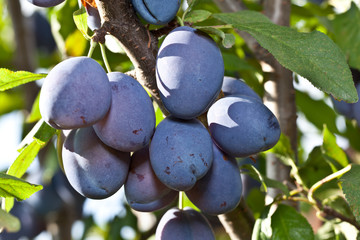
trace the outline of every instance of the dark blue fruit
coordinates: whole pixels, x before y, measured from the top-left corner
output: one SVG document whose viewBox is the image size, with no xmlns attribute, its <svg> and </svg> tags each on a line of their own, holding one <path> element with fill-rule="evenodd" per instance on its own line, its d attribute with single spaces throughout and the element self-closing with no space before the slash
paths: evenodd
<svg viewBox="0 0 360 240">
<path fill-rule="evenodd" d="M 150 162 L 149 153 L 149 149 L 150 148 L 146 147 L 132 154 L 130 169 L 126 182 L 124 186 L 125 190 L 125 195 L 130 206 L 132 208 L 138 211 L 150 212 L 158 210 L 167 206 L 178 196 L 178 192 L 170 189 L 158 180 L 152 168 Z"/>
<path fill-rule="evenodd" d="M 224 75 L 224 65 L 221 53 L 215 42 L 211 38 L 197 30 L 189 27 L 178 27 L 167 36 L 161 46 L 158 53 L 156 68 L 156 72 L 157 84 L 160 92 L 160 96 L 167 110 L 175 117 L 185 119 L 191 119 L 200 115 L 208 109 L 220 92 Z"/>
<path fill-rule="evenodd" d="M 239 204 L 242 194 L 242 181 L 238 165 L 235 158 L 229 156 L 220 151 L 215 144 L 213 146 L 214 158 L 212 166 L 207 174 L 197 182 L 193 188 L 185 193 L 193 204 L 199 208 L 202 212 L 213 215 L 223 214 L 232 210 Z"/>
<path fill-rule="evenodd" d="M 194 210 L 190 208 L 185 208 L 184 210 L 180 210 L 176 208 L 172 208 L 165 213 L 161 219 L 157 227 L 155 235 L 155 240 L 215 240 L 215 236 L 213 231 L 208 221 L 201 213 Z"/>
<path fill-rule="evenodd" d="M 103 118 L 110 108 L 111 100 L 111 90 L 109 80 L 105 71 L 95 60 L 87 57 L 75 57 L 63 61 L 54 67 L 47 76 L 42 87 L 39 104 L 42 117 L 51 126 L 58 129 L 70 129 L 86 127 L 91 125 Z"/>
<path fill-rule="evenodd" d="M 37 6 L 42 7 L 52 7 L 57 5 L 65 1 L 66 0 L 29 0 L 27 1 Z"/>
<path fill-rule="evenodd" d="M 157 25 L 163 25 L 169 22 L 175 17 L 180 6 L 181 0 L 132 0 L 132 4 L 141 17 L 149 23 Z"/>
<path fill-rule="evenodd" d="M 64 142 L 62 155 L 64 168 L 66 176 L 73 188 L 83 196 L 94 199 L 101 199 L 109 197 L 119 190 L 124 183 L 128 173 L 130 162 L 130 157 L 129 153 L 120 152 L 109 147 L 102 143 L 95 133 L 92 127 L 77 129 L 73 129 Z"/>
<path fill-rule="evenodd" d="M 112 96 L 112 105 L 107 115 L 100 121 L 94 125 L 95 132 L 103 142 L 109 146 L 118 150 L 126 152 L 134 152 L 148 145 L 155 129 L 155 115 L 153 106 L 150 98 L 140 83 L 128 75 L 118 72 L 113 72 L 108 74 L 111 86 Z"/>
<path fill-rule="evenodd" d="M 355 118 L 353 108 L 356 103 L 349 103 L 342 101 L 335 100 L 331 95 L 331 100 L 333 104 L 334 109 L 335 111 L 349 119 L 353 119 Z"/>
<path fill-rule="evenodd" d="M 87 13 L 87 24 L 89 28 L 93 31 L 96 29 L 99 29 L 101 26 L 101 19 L 99 14 L 98 9 L 85 2 L 85 3 L 84 7 Z M 78 0 L 79 7 L 83 6 L 81 0 Z"/>
<path fill-rule="evenodd" d="M 357 122 L 358 126 L 360 126 L 360 101 L 357 102 L 353 104 L 352 105 L 352 111 L 354 118 Z M 358 95 L 360 96 L 360 84 L 357 84 L 356 87 Z"/>
<path fill-rule="evenodd" d="M 37 49 L 44 53 L 49 54 L 53 53 L 55 51 L 56 47 L 56 43 L 51 31 L 51 27 L 46 16 L 38 11 L 35 11 L 32 17 L 34 21 L 34 28 L 35 42 Z"/>
<path fill-rule="evenodd" d="M 222 90 L 225 96 L 234 95 L 245 95 L 253 97 L 261 101 L 263 100 L 257 94 L 257 93 L 252 90 L 243 80 L 234 78 L 232 77 L 225 76 L 223 80 Z"/>
<path fill-rule="evenodd" d="M 150 159 L 152 167 L 159 180 L 172 189 L 180 191 L 185 191 L 190 189 L 195 185 L 196 181 L 204 176 L 211 166 L 213 159 L 212 141 L 207 129 L 203 126 L 201 122 L 195 119 L 187 121 L 166 117 L 157 127 L 150 146 Z"/>
<path fill-rule="evenodd" d="M 281 131 L 278 121 L 272 112 L 261 102 L 251 97 L 243 95 L 235 95 L 223 98 L 214 103 L 210 108 L 207 115 L 208 122 L 211 135 L 218 147 L 226 153 L 235 157 L 246 157 L 269 149 L 276 144 L 280 136 Z"/>
</svg>

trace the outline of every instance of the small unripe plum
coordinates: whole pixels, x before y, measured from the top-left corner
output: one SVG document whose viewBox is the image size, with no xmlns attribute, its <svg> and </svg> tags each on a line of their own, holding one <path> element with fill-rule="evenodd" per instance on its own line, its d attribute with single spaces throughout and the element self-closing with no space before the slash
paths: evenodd
<svg viewBox="0 0 360 240">
<path fill-rule="evenodd" d="M 150 145 L 150 159 L 152 167 L 159 180 L 172 189 L 180 191 L 185 191 L 190 189 L 195 185 L 196 181 L 204 176 L 211 166 L 213 159 L 212 141 L 207 129 L 203 126 L 201 122 L 196 119 L 187 121 L 169 117 L 167 117 L 158 125 Z"/>
<path fill-rule="evenodd" d="M 208 221 L 201 213 L 187 207 L 182 210 L 175 208 L 168 210 L 162 217 L 157 227 L 155 235 L 155 240 L 215 240 L 215 236 L 211 226 Z"/>
<path fill-rule="evenodd" d="M 207 115 L 210 133 L 217 146 L 226 153 L 235 157 L 246 157 L 269 149 L 275 145 L 280 137 L 281 132 L 278 120 L 274 115 L 264 104 L 252 97 L 241 95 L 233 95 L 221 99 L 214 103 L 210 108 Z"/>
<path fill-rule="evenodd" d="M 262 100 L 257 93 L 248 86 L 243 80 L 234 78 L 232 77 L 225 76 L 223 80 L 222 90 L 225 96 L 234 95 L 245 95 L 253 97 L 261 101 L 263 101 Z"/>
<path fill-rule="evenodd" d="M 224 72 L 224 65 L 221 53 L 215 42 L 210 37 L 195 29 L 186 26 L 176 28 L 166 36 L 158 52 L 156 67 L 156 77 L 160 95 L 166 109 L 170 112 L 172 116 L 183 119 L 191 119 L 197 117 L 207 110 L 210 105 L 214 102 L 220 91 L 223 82 Z"/>
<path fill-rule="evenodd" d="M 104 199 L 114 194 L 124 183 L 128 173 L 130 162 L 130 154 L 115 150 L 102 143 L 95 133 L 92 127 L 88 127 L 86 128 L 76 129 L 72 130 L 64 142 L 62 155 L 64 168 L 67 179 L 74 189 L 82 195 L 89 198 L 96 199 Z"/>
<path fill-rule="evenodd" d="M 39 105 L 41 114 L 44 120 L 53 127 L 59 129 L 72 129 L 90 126 L 104 117 L 110 108 L 111 100 L 111 90 L 109 80 L 105 71 L 95 60 L 87 57 L 75 57 L 63 61 L 55 66 L 48 74 L 41 89 Z"/>
<path fill-rule="evenodd" d="M 240 202 L 242 194 L 242 181 L 240 171 L 236 159 L 225 154 L 213 143 L 214 161 L 208 173 L 204 177 L 197 181 L 197 182 L 193 188 L 186 192 L 187 196 L 193 204 L 199 208 L 202 212 L 213 215 L 217 215 L 226 213 L 234 209 Z"/>
<path fill-rule="evenodd" d="M 155 112 L 150 98 L 144 88 L 133 78 L 125 74 L 118 72 L 113 72 L 108 74 L 111 86 L 112 98 L 112 105 L 107 115 L 100 121 L 94 125 L 95 132 L 103 142 L 109 146 L 118 150 L 126 152 L 134 152 L 146 146 L 149 142 L 155 130 Z"/>
<path fill-rule="evenodd" d="M 180 6 L 181 0 L 132 0 L 132 3 L 135 9 L 144 20 L 151 24 L 158 25 L 163 25 L 169 22 L 175 17 Z"/>
<path fill-rule="evenodd" d="M 152 212 L 158 210 L 167 206 L 178 196 L 178 192 L 171 189 L 164 185 L 156 176 L 152 168 L 150 163 L 149 150 L 148 146 L 132 154 L 131 161 L 130 170 L 126 181 L 124 187 L 125 191 L 125 195 L 130 206 L 132 208 L 138 211 Z"/>
<path fill-rule="evenodd" d="M 52 7 L 58 5 L 66 0 L 29 0 L 27 1 L 37 6 L 42 7 Z"/>
</svg>

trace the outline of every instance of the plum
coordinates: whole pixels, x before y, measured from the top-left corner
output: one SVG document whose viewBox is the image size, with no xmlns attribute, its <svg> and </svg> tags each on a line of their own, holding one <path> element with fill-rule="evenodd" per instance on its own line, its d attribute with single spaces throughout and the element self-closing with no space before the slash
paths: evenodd
<svg viewBox="0 0 360 240">
<path fill-rule="evenodd" d="M 59 129 L 72 129 L 90 126 L 104 117 L 111 105 L 111 90 L 109 80 L 105 71 L 95 60 L 87 57 L 75 57 L 65 60 L 58 64 L 50 71 L 45 80 L 41 90 L 39 104 L 41 115 L 46 122 L 53 127 Z"/>
<path fill-rule="evenodd" d="M 85 5 L 82 4 L 81 0 L 78 0 L 79 7 L 84 6 L 85 9 L 87 13 L 87 24 L 89 28 L 93 31 L 96 29 L 99 29 L 101 26 L 101 20 L 98 9 L 95 7 L 86 2 L 85 1 Z"/>
<path fill-rule="evenodd" d="M 214 103 L 210 108 L 207 114 L 209 129 L 212 137 L 219 148 L 229 155 L 236 157 L 246 157 L 269 149 L 275 145 L 280 137 L 281 132 L 278 120 L 276 118 L 272 112 L 262 103 L 252 97 L 241 95 L 232 95 L 221 99 Z"/>
<path fill-rule="evenodd" d="M 213 148 L 214 158 L 213 163 L 208 173 L 204 177 L 197 181 L 197 182 L 193 188 L 186 192 L 187 196 L 193 204 L 199 208 L 202 212 L 213 215 L 217 215 L 226 213 L 234 209 L 240 202 L 242 194 L 242 181 L 240 171 L 235 158 L 229 156 L 225 154 L 213 143 Z"/>
<path fill-rule="evenodd" d="M 185 191 L 190 189 L 193 187 L 197 180 L 204 176 L 211 166 L 213 159 L 212 141 L 207 129 L 203 126 L 201 122 L 196 119 L 186 121 L 171 117 L 167 117 L 158 125 L 150 145 L 150 159 L 152 167 L 159 180 L 172 189 L 180 191 Z"/>
<path fill-rule="evenodd" d="M 207 110 L 210 105 L 214 102 L 220 91 L 223 82 L 224 72 L 224 65 L 221 53 L 215 42 L 209 37 L 198 30 L 186 26 L 174 29 L 164 40 L 158 52 L 156 67 L 156 78 L 161 98 L 167 110 L 175 117 L 185 119 L 191 119 L 197 117 Z"/>
<path fill-rule="evenodd" d="M 182 210 L 175 208 L 168 210 L 162 217 L 157 227 L 155 235 L 155 239 L 158 240 L 215 240 L 215 236 L 211 226 L 208 221 L 201 213 L 187 207 Z"/>
<path fill-rule="evenodd" d="M 131 163 L 129 173 L 126 181 L 124 186 L 125 190 L 125 195 L 130 206 L 132 208 L 138 211 L 152 212 L 160 209 L 168 205 L 178 196 L 178 192 L 173 190 L 169 188 L 159 181 L 154 172 L 151 166 L 150 162 L 149 151 L 149 147 L 148 146 L 138 151 L 134 152 L 131 158 Z"/>
<path fill-rule="evenodd" d="M 96 133 L 103 142 L 109 146 L 118 150 L 126 152 L 134 152 L 146 146 L 149 142 L 155 130 L 155 112 L 150 98 L 144 88 L 133 78 L 125 74 L 118 72 L 113 72 L 108 74 L 111 86 L 112 96 L 112 105 L 107 115 L 100 121 L 93 126 Z"/>
<path fill-rule="evenodd" d="M 125 182 L 128 173 L 130 162 L 130 154 L 115 150 L 102 143 L 95 133 L 92 127 L 73 129 L 64 142 L 62 154 L 65 174 L 72 187 L 83 196 L 94 199 L 103 199 L 115 194 Z"/>
<path fill-rule="evenodd" d="M 132 3 L 135 9 L 143 19 L 149 23 L 156 25 L 163 25 L 169 22 L 175 17 L 180 6 L 181 0 L 132 0 Z"/>
<path fill-rule="evenodd" d="M 353 103 L 348 103 L 343 101 L 339 101 L 335 99 L 331 96 L 331 100 L 333 104 L 334 110 L 338 113 L 344 116 L 349 119 L 353 119 L 355 118 L 353 109 L 355 104 Z"/>
<path fill-rule="evenodd" d="M 52 7 L 58 5 L 66 0 L 28 0 L 28 2 L 32 3 L 34 5 L 41 7 Z"/>
<path fill-rule="evenodd" d="M 223 80 L 222 90 L 225 96 L 234 95 L 245 95 L 253 97 L 259 100 L 259 101 L 263 101 L 262 100 L 257 93 L 252 90 L 242 79 L 238 79 L 231 77 L 225 76 Z"/>
</svg>

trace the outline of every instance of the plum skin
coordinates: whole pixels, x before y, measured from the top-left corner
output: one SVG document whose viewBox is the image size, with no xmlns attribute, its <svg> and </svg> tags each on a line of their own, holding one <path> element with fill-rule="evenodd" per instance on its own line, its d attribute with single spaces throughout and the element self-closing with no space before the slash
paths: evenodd
<svg viewBox="0 0 360 240">
<path fill-rule="evenodd" d="M 50 71 L 45 80 L 41 90 L 39 104 L 41 115 L 46 122 L 53 127 L 59 129 L 72 129 L 89 126 L 103 118 L 109 109 L 111 104 L 111 92 L 109 80 L 105 71 L 95 60 L 87 57 L 74 57 L 69 59 L 65 60 L 58 64 Z"/>
<path fill-rule="evenodd" d="M 172 116 L 183 119 L 191 119 L 200 115 L 208 109 L 215 100 L 219 93 L 223 82 L 224 72 L 224 65 L 222 56 L 220 50 L 212 39 L 198 30 L 186 26 L 184 27 L 179 27 L 175 29 L 167 35 L 158 51 L 156 66 L 156 79 L 160 94 L 161 99 L 166 109 L 170 112 Z"/>
<path fill-rule="evenodd" d="M 146 147 L 133 153 L 131 157 L 131 163 L 129 173 L 126 181 L 124 187 L 125 191 L 125 195 L 130 207 L 138 211 L 148 212 L 152 212 L 163 208 L 170 204 L 178 196 L 178 192 L 168 188 L 157 178 L 150 164 L 149 148 L 147 145 Z"/>
<path fill-rule="evenodd" d="M 133 152 L 139 150 L 148 144 L 155 130 L 155 112 L 150 98 L 144 88 L 133 78 L 125 74 L 118 72 L 113 72 L 108 74 L 110 82 L 112 95 L 112 103 L 109 111 L 105 117 L 93 126 L 98 137 L 107 145 L 115 149 L 126 152 Z"/>
<path fill-rule="evenodd" d="M 207 114 L 209 129 L 212 137 L 219 148 L 231 156 L 236 157 L 246 157 L 269 149 L 275 145 L 279 139 L 281 132 L 279 122 L 271 111 L 263 104 L 254 98 L 243 95 L 234 95 L 223 98 L 219 100 L 211 106 Z"/>
<path fill-rule="evenodd" d="M 248 86 L 242 79 L 238 79 L 231 77 L 225 76 L 223 80 L 222 91 L 223 92 L 225 96 L 234 95 L 245 95 L 253 97 L 257 99 L 262 102 L 262 100 L 257 93 Z"/>
<path fill-rule="evenodd" d="M 83 196 L 94 199 L 104 199 L 114 194 L 125 183 L 130 165 L 130 154 L 118 151 L 107 146 L 97 137 L 92 127 L 73 129 L 64 142 L 62 154 L 65 174 L 72 187 Z"/>
<path fill-rule="evenodd" d="M 26 0 L 29 2 L 35 5 L 35 6 L 44 7 L 52 7 L 58 5 L 66 0 Z"/>
<path fill-rule="evenodd" d="M 204 177 L 197 181 L 197 182 L 193 188 L 186 192 L 186 194 L 192 203 L 205 213 L 213 215 L 217 215 L 226 213 L 236 208 L 240 202 L 242 194 L 242 180 L 239 168 L 236 159 L 225 154 L 213 143 L 214 161 L 208 173 Z"/>
<path fill-rule="evenodd" d="M 175 17 L 180 6 L 181 0 L 132 0 L 132 4 L 141 17 L 149 23 L 156 25 L 164 25 L 171 21 Z"/>
<path fill-rule="evenodd" d="M 188 207 L 181 210 L 177 208 L 173 208 L 167 211 L 162 217 L 157 227 L 155 235 L 155 240 L 181 240 L 185 239 L 190 240 L 215 240 L 215 236 L 213 231 L 209 223 L 205 217 L 201 213 L 194 210 Z"/>
<path fill-rule="evenodd" d="M 166 117 L 157 127 L 150 145 L 150 159 L 153 170 L 160 181 L 170 188 L 179 191 L 185 191 L 190 189 L 193 187 L 197 180 L 204 176 L 211 166 L 213 159 L 212 141 L 207 129 L 203 126 L 201 122 L 196 119 L 187 121 L 178 119 L 171 117 Z"/>
</svg>

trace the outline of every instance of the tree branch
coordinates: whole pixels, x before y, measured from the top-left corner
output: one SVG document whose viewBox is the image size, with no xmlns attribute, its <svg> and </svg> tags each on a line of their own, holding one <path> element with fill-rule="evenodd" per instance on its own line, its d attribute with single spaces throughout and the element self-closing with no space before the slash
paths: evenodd
<svg viewBox="0 0 360 240">
<path fill-rule="evenodd" d="M 102 22 L 102 26 L 96 33 L 96 40 L 102 42 L 105 34 L 110 34 L 118 39 L 127 55 L 130 59 L 134 66 L 136 79 L 145 87 L 149 90 L 153 98 L 157 103 L 163 112 L 167 113 L 160 99 L 156 82 L 155 71 L 156 60 L 158 49 L 158 41 L 149 30 L 145 28 L 136 15 L 130 0 L 95 0 Z"/>
</svg>

